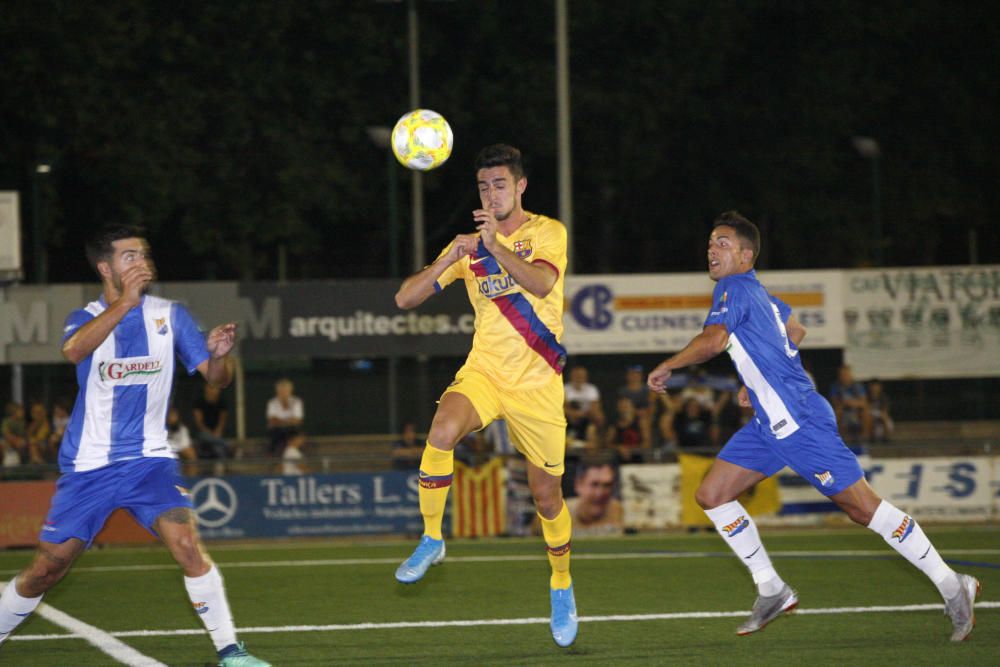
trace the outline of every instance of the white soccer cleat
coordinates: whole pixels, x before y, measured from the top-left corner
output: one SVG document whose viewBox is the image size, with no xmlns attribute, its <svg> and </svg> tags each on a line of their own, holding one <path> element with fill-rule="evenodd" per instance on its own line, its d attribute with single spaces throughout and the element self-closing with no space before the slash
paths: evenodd
<svg viewBox="0 0 1000 667">
<path fill-rule="evenodd" d="M 758 596 L 753 606 L 750 617 L 738 627 L 737 634 L 741 636 L 753 633 L 761 629 L 770 622 L 782 614 L 790 612 L 798 605 L 797 593 L 786 584 L 776 596 Z"/>
<path fill-rule="evenodd" d="M 945 601 L 945 614 L 950 617 L 953 624 L 953 633 L 950 641 L 957 642 L 965 640 L 972 631 L 975 625 L 974 604 L 981 591 L 981 584 L 977 579 L 969 575 L 958 574 L 960 588 L 957 596 Z"/>
</svg>

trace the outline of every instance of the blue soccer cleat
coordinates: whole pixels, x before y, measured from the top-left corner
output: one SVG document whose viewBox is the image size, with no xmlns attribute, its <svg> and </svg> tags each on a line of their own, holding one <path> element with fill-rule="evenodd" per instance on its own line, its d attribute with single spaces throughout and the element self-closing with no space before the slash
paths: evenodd
<svg viewBox="0 0 1000 667">
<path fill-rule="evenodd" d="M 436 540 L 425 534 L 411 556 L 399 566 L 394 577 L 400 582 L 406 584 L 416 583 L 424 576 L 429 568 L 442 562 L 445 556 L 445 545 L 444 540 Z"/>
<path fill-rule="evenodd" d="M 270 663 L 259 659 L 247 653 L 243 643 L 239 643 L 231 645 L 219 652 L 220 662 L 218 663 L 219 667 L 271 667 Z"/>
<path fill-rule="evenodd" d="M 573 588 L 572 584 L 568 589 L 550 589 L 551 605 L 551 617 L 550 626 L 553 638 L 557 645 L 561 647 L 569 647 L 575 640 L 578 629 L 578 621 Z"/>
</svg>

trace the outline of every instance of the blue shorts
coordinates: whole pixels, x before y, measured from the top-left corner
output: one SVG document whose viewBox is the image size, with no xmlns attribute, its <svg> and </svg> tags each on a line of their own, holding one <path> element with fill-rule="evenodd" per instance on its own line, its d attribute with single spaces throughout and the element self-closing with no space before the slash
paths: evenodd
<svg viewBox="0 0 1000 667">
<path fill-rule="evenodd" d="M 825 496 L 832 496 L 846 489 L 863 477 L 863 472 L 856 457 L 841 439 L 832 408 L 823 397 L 816 395 L 811 399 L 813 412 L 794 434 L 778 440 L 754 419 L 735 434 L 719 453 L 718 458 L 733 464 L 771 476 L 787 466 L 809 482 Z"/>
<path fill-rule="evenodd" d="M 192 503 L 180 476 L 177 460 L 170 458 L 147 457 L 115 462 L 93 471 L 65 473 L 59 478 L 49 512 L 40 534 L 40 541 L 60 544 L 71 538 L 80 538 L 88 548 L 114 510 L 124 507 L 148 532 L 157 535 L 153 527 L 157 518 L 167 510 L 179 507 L 192 508 Z"/>
</svg>

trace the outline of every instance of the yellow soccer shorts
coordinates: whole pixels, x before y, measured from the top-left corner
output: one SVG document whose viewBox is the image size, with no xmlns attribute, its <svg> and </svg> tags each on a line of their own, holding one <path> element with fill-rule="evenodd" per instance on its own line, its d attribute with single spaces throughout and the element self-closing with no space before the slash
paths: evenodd
<svg viewBox="0 0 1000 667">
<path fill-rule="evenodd" d="M 484 428 L 496 419 L 505 419 L 512 443 L 531 463 L 554 476 L 563 476 L 566 439 L 566 424 L 564 410 L 564 389 L 562 376 L 554 373 L 547 384 L 537 388 L 511 391 L 503 390 L 484 374 L 474 369 L 463 367 L 456 375 L 455 381 L 447 388 L 442 396 L 452 392 L 459 393 L 469 399 L 478 415 Z"/>
</svg>

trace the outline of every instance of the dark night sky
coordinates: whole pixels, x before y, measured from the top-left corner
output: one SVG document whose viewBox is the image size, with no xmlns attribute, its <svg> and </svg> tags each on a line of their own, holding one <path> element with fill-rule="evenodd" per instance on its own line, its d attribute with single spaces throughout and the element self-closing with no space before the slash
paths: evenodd
<svg viewBox="0 0 1000 667">
<path fill-rule="evenodd" d="M 771 269 L 870 265 L 879 255 L 873 244 L 873 176 L 879 180 L 883 218 L 885 265 L 966 264 L 974 237 L 980 262 L 1000 262 L 1000 238 L 992 218 L 997 207 L 998 27 L 990 3 L 891 2 L 711 3 L 640 0 L 614 4 L 571 0 L 570 23 L 576 269 L 579 273 L 701 270 L 708 223 L 720 211 L 737 207 L 761 225 L 766 241 L 761 265 Z M 53 1 L 7 5 L 0 30 L 4 67 L 0 69 L 0 188 L 22 190 L 27 270 L 33 276 L 33 222 L 40 222 L 51 281 L 90 280 L 79 246 L 87 230 L 109 219 L 146 224 L 165 279 L 275 279 L 279 245 L 287 248 L 289 278 L 388 277 L 389 209 L 387 156 L 369 141 L 365 127 L 391 124 L 408 109 L 405 2 L 230 3 L 207 0 L 201 3 L 117 2 L 97 6 Z M 526 208 L 557 215 L 554 4 L 542 0 L 420 1 L 422 105 L 439 111 L 453 124 L 457 149 L 448 164 L 425 178 L 428 260 L 457 232 L 468 231 L 476 199 L 471 163 L 480 146 L 502 140 L 521 146 L 530 162 Z M 876 170 L 851 145 L 852 136 L 874 136 L 882 151 Z M 409 173 L 396 166 L 404 241 L 409 235 Z M 37 162 L 53 162 L 50 175 L 35 177 Z M 408 240 L 400 251 L 407 270 L 411 253 Z"/>
</svg>

